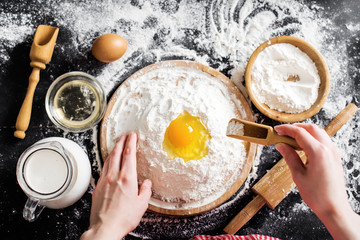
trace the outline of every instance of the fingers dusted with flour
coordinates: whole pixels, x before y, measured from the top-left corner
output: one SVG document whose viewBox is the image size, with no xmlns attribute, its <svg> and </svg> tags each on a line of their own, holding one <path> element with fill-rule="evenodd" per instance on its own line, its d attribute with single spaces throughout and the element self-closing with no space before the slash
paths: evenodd
<svg viewBox="0 0 360 240">
<path fill-rule="evenodd" d="M 149 200 L 151 196 L 151 180 L 145 180 L 139 189 L 137 180 L 136 159 L 136 153 L 137 135 L 133 133 L 121 135 L 108 159 L 104 162 L 104 168 L 93 194 L 90 219 L 90 228 L 82 235 L 82 239 L 120 239 L 135 228 L 139 223 L 143 215 L 147 208 Z"/>
<path fill-rule="evenodd" d="M 108 162 L 109 160 L 109 169 L 107 174 L 109 173 L 111 177 L 117 178 L 119 173 L 121 160 L 121 156 L 123 151 L 125 142 L 128 135 L 122 134 L 116 143 L 116 144 L 113 150 L 107 160 Z"/>
<path fill-rule="evenodd" d="M 120 180 L 129 180 L 131 184 L 132 183 L 136 184 L 136 188 L 137 186 L 137 182 L 136 161 L 136 154 L 137 136 L 135 132 L 131 132 L 128 136 L 126 141 L 122 155 L 121 169 L 122 169 L 120 176 Z"/>
<path fill-rule="evenodd" d="M 320 144 L 315 138 L 313 138 L 311 134 L 303 128 L 294 126 L 294 125 L 287 124 L 285 125 L 281 125 L 274 128 L 276 132 L 280 135 L 286 135 L 291 137 L 295 139 L 301 148 L 308 154 L 313 154 L 315 153 L 317 148 Z"/>
<path fill-rule="evenodd" d="M 137 171 L 136 166 L 136 148 L 138 141 L 138 136 L 134 131 L 128 134 L 122 153 L 121 170 L 119 177 L 120 184 L 128 185 L 129 189 L 129 192 L 133 192 L 134 195 L 138 195 L 140 200 L 138 205 L 140 212 L 145 212 L 148 206 L 149 201 L 151 196 L 151 188 L 152 184 L 150 180 L 145 180 L 138 189 Z"/>
<path fill-rule="evenodd" d="M 147 179 L 141 184 L 139 192 L 139 196 L 143 201 L 141 202 L 146 203 L 143 205 L 143 209 L 145 212 L 148 206 L 147 202 L 148 203 L 152 194 L 152 192 L 151 188 L 152 184 L 151 180 Z"/>
<path fill-rule="evenodd" d="M 328 145 L 333 145 L 333 143 L 330 138 L 329 136 L 324 129 L 322 129 L 318 126 L 314 124 L 307 124 L 301 123 L 297 123 L 292 126 L 294 126 L 299 127 L 304 129 L 308 132 L 317 140 L 321 143 Z"/>
<path fill-rule="evenodd" d="M 280 135 L 286 135 L 295 138 L 305 153 L 307 160 L 306 164 L 303 163 L 295 150 L 286 144 L 277 144 L 276 148 L 282 155 L 285 159 L 291 171 L 293 179 L 296 184 L 302 198 L 306 203 L 324 223 L 334 239 L 358 239 L 358 229 L 360 226 L 360 218 L 357 214 L 353 212 L 347 198 L 344 179 L 344 175 L 341 160 L 340 152 L 325 131 L 312 124 L 295 124 L 293 125 L 284 125 L 276 126 L 275 129 Z"/>
<path fill-rule="evenodd" d="M 285 159 L 288 165 L 294 179 L 295 182 L 295 179 L 304 173 L 305 168 L 303 163 L 296 151 L 291 147 L 289 145 L 282 143 L 276 144 L 276 148 L 281 154 Z"/>
<path fill-rule="evenodd" d="M 151 186 L 152 184 L 150 180 L 145 180 L 141 185 L 138 191 L 138 185 L 136 165 L 136 146 L 138 141 L 138 137 L 135 132 L 131 132 L 128 136 L 126 140 L 125 146 L 122 154 L 121 171 L 119 179 L 123 184 L 129 184 L 133 191 L 135 191 L 143 201 L 145 203 L 143 206 L 143 211 L 145 211 L 147 207 L 147 203 L 151 196 Z"/>
</svg>

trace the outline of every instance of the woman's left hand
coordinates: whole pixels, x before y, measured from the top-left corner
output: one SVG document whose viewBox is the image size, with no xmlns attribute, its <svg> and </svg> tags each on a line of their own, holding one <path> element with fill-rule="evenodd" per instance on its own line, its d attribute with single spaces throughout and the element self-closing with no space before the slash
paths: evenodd
<svg viewBox="0 0 360 240">
<path fill-rule="evenodd" d="M 81 239 L 120 239 L 137 227 L 148 206 L 148 203 L 151 196 L 151 180 L 145 180 L 139 188 L 138 186 L 136 166 L 136 152 L 137 136 L 135 132 L 128 135 L 124 134 L 119 138 L 113 151 L 105 162 L 101 175 L 92 197 L 92 203 L 89 230 L 84 233 Z"/>
</svg>

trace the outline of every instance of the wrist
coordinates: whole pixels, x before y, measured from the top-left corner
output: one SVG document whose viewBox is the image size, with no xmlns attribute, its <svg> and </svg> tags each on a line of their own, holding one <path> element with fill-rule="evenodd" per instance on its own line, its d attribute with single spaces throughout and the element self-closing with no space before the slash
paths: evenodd
<svg viewBox="0 0 360 240">
<path fill-rule="evenodd" d="M 338 239 L 359 239 L 358 233 L 358 229 L 360 225 L 360 217 L 354 212 L 349 204 L 347 204 L 340 209 L 334 208 L 320 213 L 316 213 L 317 215 L 324 224 L 329 232 L 335 240 Z"/>
<path fill-rule="evenodd" d="M 111 239 L 117 240 L 121 239 L 128 233 L 125 231 L 120 227 L 116 228 L 116 231 L 110 229 L 110 228 L 102 226 L 93 226 L 90 228 L 85 232 L 83 234 L 81 237 L 81 240 L 103 240 L 101 239 L 113 240 Z"/>
</svg>

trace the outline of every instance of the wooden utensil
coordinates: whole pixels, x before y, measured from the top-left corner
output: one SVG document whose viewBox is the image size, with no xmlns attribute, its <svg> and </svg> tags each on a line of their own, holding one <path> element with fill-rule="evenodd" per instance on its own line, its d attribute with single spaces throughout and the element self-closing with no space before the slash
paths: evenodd
<svg viewBox="0 0 360 240">
<path fill-rule="evenodd" d="M 29 125 L 31 115 L 34 92 L 40 77 L 40 69 L 44 70 L 46 68 L 46 64 L 50 62 L 53 52 L 56 40 L 58 35 L 59 29 L 55 27 L 44 25 L 39 25 L 36 31 L 30 52 L 30 57 L 31 61 L 30 65 L 33 69 L 31 74 L 29 78 L 29 84 L 27 92 L 16 121 L 16 131 L 14 132 L 14 136 L 21 139 L 24 139 L 26 134 L 25 133 Z"/>
<path fill-rule="evenodd" d="M 305 41 L 301 39 L 295 37 L 289 36 L 279 36 L 266 41 L 262 44 L 254 51 L 249 60 L 246 68 L 245 75 L 245 82 L 247 91 L 251 100 L 258 110 L 268 117 L 278 121 L 285 122 L 298 122 L 306 119 L 316 114 L 321 108 L 325 102 L 329 93 L 330 87 L 330 76 L 328 68 L 326 62 L 320 53 L 311 45 Z M 286 43 L 291 44 L 298 48 L 309 56 L 315 64 L 320 78 L 320 85 L 318 91 L 318 97 L 313 105 L 307 110 L 303 112 L 299 113 L 290 113 L 280 112 L 270 108 L 265 104 L 258 100 L 257 96 L 253 93 L 251 85 L 252 85 L 252 79 L 251 72 L 255 61 L 260 52 L 264 50 L 265 48 L 278 43 Z M 290 76 L 287 81 L 298 81 L 296 76 Z"/>
<path fill-rule="evenodd" d="M 247 206 L 240 211 L 224 229 L 225 232 L 229 234 L 234 234 L 243 226 L 266 204 L 269 208 L 273 209 L 295 188 L 295 184 L 292 179 L 291 173 L 283 157 L 269 172 L 256 183 L 252 189 L 257 195 Z M 347 107 L 338 114 L 328 125 L 325 129 L 329 136 L 333 136 L 355 113 L 358 109 L 356 105 L 351 102 Z M 307 161 L 304 151 L 298 151 L 298 153 L 303 162 Z"/>
<path fill-rule="evenodd" d="M 227 130 L 227 136 L 238 139 L 263 145 L 270 145 L 280 143 L 285 143 L 289 145 L 298 150 L 302 149 L 293 138 L 286 136 L 282 136 L 277 134 L 271 126 L 264 125 L 240 119 L 230 119 Z M 237 131 L 239 127 L 243 131 Z"/>
</svg>

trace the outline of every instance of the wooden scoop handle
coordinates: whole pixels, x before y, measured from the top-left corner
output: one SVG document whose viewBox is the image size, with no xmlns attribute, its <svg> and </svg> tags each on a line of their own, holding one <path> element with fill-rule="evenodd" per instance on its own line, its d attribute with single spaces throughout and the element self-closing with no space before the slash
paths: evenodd
<svg viewBox="0 0 360 240">
<path fill-rule="evenodd" d="M 243 226 L 266 204 L 273 210 L 291 191 L 295 186 L 294 182 L 293 182 L 290 170 L 287 165 L 284 158 L 283 158 L 273 167 L 256 183 L 252 189 L 258 195 L 238 214 L 231 221 L 224 229 L 225 232 L 229 234 L 234 234 Z M 355 113 L 358 109 L 356 105 L 351 102 L 347 107 L 338 114 L 328 125 L 325 130 L 329 136 L 333 136 Z M 297 151 L 303 161 L 306 161 L 306 157 L 303 151 Z"/>
<path fill-rule="evenodd" d="M 39 81 L 40 75 L 40 69 L 35 67 L 36 68 L 33 68 L 32 72 L 29 78 L 29 84 L 25 98 L 18 115 L 16 123 L 16 131 L 14 132 L 14 136 L 21 139 L 24 139 L 26 134 L 25 133 L 29 125 L 32 109 L 33 98 L 36 87 Z"/>
<path fill-rule="evenodd" d="M 270 141 L 270 144 L 285 143 L 289 145 L 295 149 L 297 150 L 301 150 L 301 148 L 296 141 L 296 140 L 290 137 L 286 136 L 278 135 L 274 130 L 273 132 L 273 136 Z"/>
</svg>

